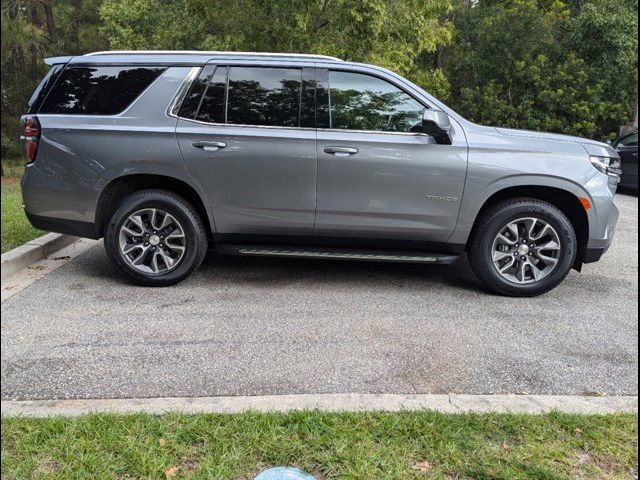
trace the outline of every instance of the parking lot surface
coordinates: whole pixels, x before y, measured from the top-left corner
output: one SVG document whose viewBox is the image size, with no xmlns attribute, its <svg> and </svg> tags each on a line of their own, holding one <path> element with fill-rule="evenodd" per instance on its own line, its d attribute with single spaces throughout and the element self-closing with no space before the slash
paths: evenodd
<svg viewBox="0 0 640 480">
<path fill-rule="evenodd" d="M 200 270 L 186 281 L 174 287 L 153 289 L 130 286 L 107 258 L 100 244 L 2 303 L 2 339 L 1 370 L 3 399 L 105 398 L 330 393 L 501 393 L 637 395 L 638 283 L 638 197 L 618 195 L 616 202 L 622 211 L 616 241 L 601 262 L 585 266 L 583 273 L 572 272 L 562 285 L 546 295 L 532 299 L 503 298 L 483 292 L 464 259 L 454 266 L 436 266 L 238 257 L 209 255 Z"/>
</svg>

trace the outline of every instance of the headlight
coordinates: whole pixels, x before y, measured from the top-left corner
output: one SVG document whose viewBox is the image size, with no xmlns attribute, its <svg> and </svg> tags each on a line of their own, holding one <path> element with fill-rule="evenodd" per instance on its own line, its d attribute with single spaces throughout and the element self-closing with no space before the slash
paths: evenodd
<svg viewBox="0 0 640 480">
<path fill-rule="evenodd" d="M 619 177 L 622 173 L 621 163 L 620 158 L 605 157 L 597 156 L 590 156 L 590 160 L 593 166 L 601 172 L 612 176 Z"/>
</svg>

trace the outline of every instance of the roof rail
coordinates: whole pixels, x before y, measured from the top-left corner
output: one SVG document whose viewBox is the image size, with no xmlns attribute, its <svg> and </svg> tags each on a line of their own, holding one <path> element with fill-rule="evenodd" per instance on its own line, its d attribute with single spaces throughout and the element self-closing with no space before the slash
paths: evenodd
<svg viewBox="0 0 640 480">
<path fill-rule="evenodd" d="M 239 56 L 294 57 L 323 59 L 337 61 L 344 61 L 337 57 L 315 54 L 287 53 L 248 52 L 220 51 L 208 51 L 186 50 L 113 50 L 111 51 L 101 51 L 84 54 L 84 56 L 111 55 L 141 54 L 166 55 L 174 54 L 178 55 L 182 54 L 201 55 L 216 55 Z"/>
</svg>

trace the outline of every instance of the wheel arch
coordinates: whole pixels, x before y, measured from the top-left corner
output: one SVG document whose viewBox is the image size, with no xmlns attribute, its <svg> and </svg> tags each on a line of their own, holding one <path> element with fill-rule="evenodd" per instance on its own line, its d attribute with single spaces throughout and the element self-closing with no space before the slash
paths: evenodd
<svg viewBox="0 0 640 480">
<path fill-rule="evenodd" d="M 484 203 L 478 212 L 469 236 L 467 245 L 472 239 L 480 219 L 486 210 L 501 201 L 511 198 L 524 197 L 533 198 L 547 202 L 557 207 L 568 217 L 575 231 L 578 243 L 578 250 L 573 268 L 577 270 L 581 269 L 583 263 L 589 237 L 589 220 L 588 215 L 579 199 L 574 193 L 557 187 L 534 185 L 509 186 L 492 194 Z"/>
<path fill-rule="evenodd" d="M 102 236 L 109 219 L 118 207 L 121 200 L 126 196 L 137 191 L 148 189 L 158 189 L 170 191 L 182 197 L 193 205 L 206 227 L 208 236 L 212 236 L 214 223 L 211 214 L 201 196 L 194 187 L 183 180 L 170 176 L 145 173 L 136 173 L 117 177 L 110 181 L 101 191 L 97 201 L 95 220 L 95 226 L 98 236 Z"/>
</svg>

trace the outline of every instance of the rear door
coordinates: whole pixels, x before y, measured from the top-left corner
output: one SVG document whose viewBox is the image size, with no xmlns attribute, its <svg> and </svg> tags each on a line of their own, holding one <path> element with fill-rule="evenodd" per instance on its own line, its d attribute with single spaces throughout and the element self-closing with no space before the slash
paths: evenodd
<svg viewBox="0 0 640 480">
<path fill-rule="evenodd" d="M 215 227 L 217 234 L 249 234 L 311 236 L 315 217 L 317 161 L 315 128 L 313 124 L 313 69 L 290 66 L 218 65 L 207 65 L 183 102 L 177 126 L 177 134 L 182 154 L 189 172 L 205 189 L 214 215 Z"/>
<path fill-rule="evenodd" d="M 465 179 L 467 163 L 467 144 L 461 128 L 453 126 L 453 145 L 441 145 L 421 130 L 422 112 L 428 107 L 388 79 L 362 71 L 318 70 L 323 88 L 318 90 L 318 191 L 316 223 L 314 233 L 315 237 L 342 237 L 368 239 L 410 240 L 426 242 L 445 242 L 453 232 L 457 220 Z"/>
</svg>

